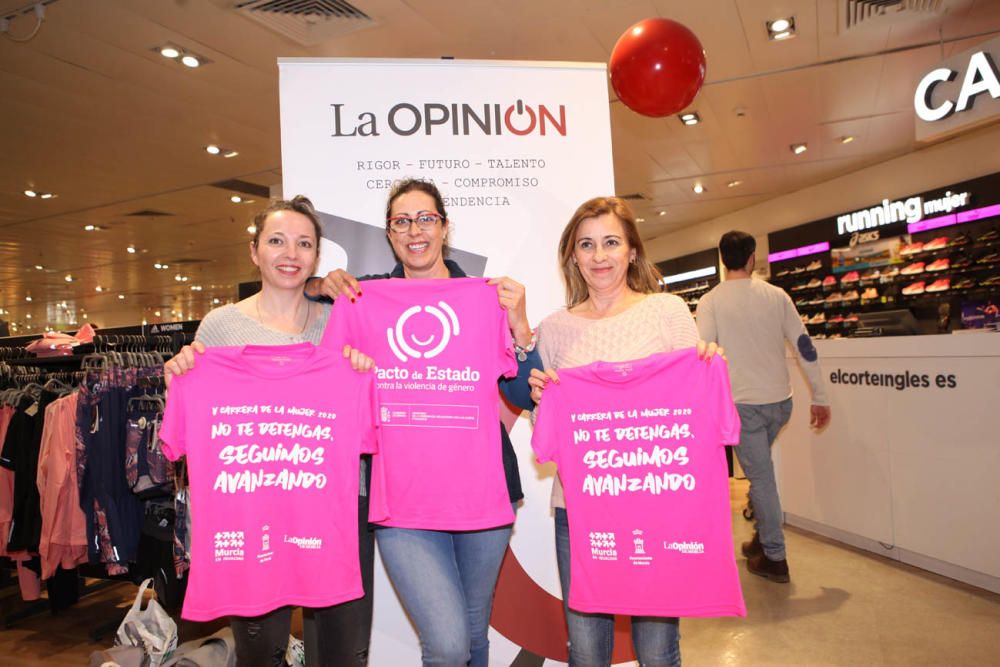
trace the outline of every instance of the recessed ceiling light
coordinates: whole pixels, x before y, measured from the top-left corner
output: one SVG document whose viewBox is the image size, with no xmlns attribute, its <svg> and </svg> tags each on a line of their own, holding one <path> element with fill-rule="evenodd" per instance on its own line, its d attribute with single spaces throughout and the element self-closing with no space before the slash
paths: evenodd
<svg viewBox="0 0 1000 667">
<path fill-rule="evenodd" d="M 232 150 L 227 150 L 223 155 L 224 158 L 231 158 L 235 157 L 239 155 L 238 151 Z"/>
<path fill-rule="evenodd" d="M 135 254 L 137 251 L 135 247 L 136 246 L 130 245 L 126 248 L 127 253 L 131 254 Z"/>
<path fill-rule="evenodd" d="M 28 313 L 26 315 L 26 319 L 32 319 L 32 314 Z"/>
<path fill-rule="evenodd" d="M 24 191 L 24 195 L 30 198 L 32 198 L 37 197 L 38 193 L 33 190 L 29 189 L 25 190 Z"/>
<path fill-rule="evenodd" d="M 219 146 L 212 144 L 205 146 L 205 151 L 213 155 L 217 155 L 221 152 L 221 148 Z"/>
<path fill-rule="evenodd" d="M 639 217 L 637 219 L 636 217 L 636 222 L 639 223 L 645 222 L 645 218 Z"/>
<path fill-rule="evenodd" d="M 28 302 L 32 302 L 33 300 L 31 296 L 29 295 L 25 297 L 25 301 Z"/>
<path fill-rule="evenodd" d="M 63 279 L 67 282 L 72 282 L 74 281 L 74 277 L 70 274 L 66 274 Z"/>
<path fill-rule="evenodd" d="M 845 144 L 850 143 L 856 138 L 853 136 L 849 135 L 845 135 L 839 139 L 840 143 Z"/>
<path fill-rule="evenodd" d="M 39 271 L 44 270 L 44 266 L 39 264 L 40 265 L 35 265 L 34 268 Z"/>
<path fill-rule="evenodd" d="M 799 155 L 807 151 L 807 143 L 798 143 L 790 145 L 790 149 L 794 154 Z"/>
<path fill-rule="evenodd" d="M 202 286 L 198 285 L 191 285 L 190 288 L 193 291 L 201 291 L 203 290 Z"/>
<path fill-rule="evenodd" d="M 731 188 L 739 186 L 743 182 L 740 180 L 734 180 L 727 183 L 727 187 Z"/>
<path fill-rule="evenodd" d="M 157 310 L 158 311 L 154 311 L 154 316 L 159 317 L 161 316 L 161 312 Z"/>
<path fill-rule="evenodd" d="M 159 52 L 162 56 L 170 59 L 174 59 L 180 56 L 180 50 L 175 47 L 167 45 L 161 48 Z"/>
<path fill-rule="evenodd" d="M 699 183 L 696 183 L 693 187 L 693 191 L 698 194 L 704 193 L 705 189 L 703 185 Z"/>
<path fill-rule="evenodd" d="M 667 212 L 665 211 L 667 210 L 662 210 L 658 212 L 659 217 L 660 216 L 665 216 Z"/>
<path fill-rule="evenodd" d="M 700 116 L 695 112 L 686 112 L 688 113 L 680 114 L 679 117 L 680 121 L 685 125 L 697 125 L 700 121 Z"/>
<path fill-rule="evenodd" d="M 87 313 L 83 313 L 81 318 L 85 320 L 88 319 L 88 315 Z"/>
<path fill-rule="evenodd" d="M 212 303 L 214 304 L 218 304 L 220 303 L 220 299 L 218 298 L 213 298 Z"/>
<path fill-rule="evenodd" d="M 190 68 L 197 68 L 202 64 L 199 58 L 196 56 L 188 54 L 189 55 L 184 55 L 181 59 L 181 63 Z"/>
<path fill-rule="evenodd" d="M 256 233 L 256 227 L 255 225 L 251 225 L 246 228 L 247 233 L 254 234 Z"/>
<path fill-rule="evenodd" d="M 41 199 L 45 200 L 53 198 L 55 195 L 51 193 L 42 193 L 39 195 L 40 199 Z"/>
<path fill-rule="evenodd" d="M 126 298 L 124 294 L 119 294 L 118 297 L 119 300 L 123 300 Z"/>
<path fill-rule="evenodd" d="M 792 17 L 782 17 L 766 22 L 766 26 L 769 40 L 776 40 L 778 41 L 787 39 L 795 35 L 795 19 L 793 15 Z"/>
<path fill-rule="evenodd" d="M 95 291 L 97 292 L 101 292 L 105 291 L 105 288 L 99 285 L 95 287 Z"/>
<path fill-rule="evenodd" d="M 234 203 L 241 203 L 243 200 L 241 196 L 237 195 L 233 195 L 230 197 L 230 201 Z"/>
</svg>

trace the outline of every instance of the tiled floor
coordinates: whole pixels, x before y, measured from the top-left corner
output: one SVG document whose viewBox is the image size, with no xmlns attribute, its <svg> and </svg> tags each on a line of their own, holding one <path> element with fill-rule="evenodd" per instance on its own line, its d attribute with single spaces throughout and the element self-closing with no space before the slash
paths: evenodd
<svg viewBox="0 0 1000 667">
<path fill-rule="evenodd" d="M 743 558 L 738 559 L 749 616 L 745 619 L 686 619 L 681 623 L 683 660 L 686 665 L 807 666 L 1000 665 L 1000 597 L 944 578 L 793 529 L 786 530 L 792 583 L 778 585 L 746 573 Z M 0 632 L 0 665 L 14 667 L 41 665 L 85 665 L 91 651 L 101 647 L 88 641 L 89 628 L 102 620 L 119 617 L 135 587 L 123 585 L 84 599 L 77 607 L 54 618 L 44 613 Z M 739 510 L 745 499 L 745 483 L 735 482 L 732 490 L 736 543 L 750 538 L 751 525 L 740 517 Z M 217 626 L 185 624 L 181 627 L 182 640 L 210 634 Z"/>
</svg>

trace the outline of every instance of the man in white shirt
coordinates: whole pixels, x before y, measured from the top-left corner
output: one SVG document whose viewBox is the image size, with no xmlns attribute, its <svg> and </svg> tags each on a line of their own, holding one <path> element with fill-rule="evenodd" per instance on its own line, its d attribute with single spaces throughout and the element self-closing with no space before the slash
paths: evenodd
<svg viewBox="0 0 1000 667">
<path fill-rule="evenodd" d="M 701 339 L 716 342 L 727 351 L 734 400 L 741 419 L 741 439 L 736 454 L 749 481 L 756 528 L 753 540 L 742 545 L 749 572 L 782 583 L 790 581 L 782 527 L 783 516 L 778 495 L 771 453 L 771 448 L 778 433 L 788 420 L 792 409 L 791 388 L 787 369 L 785 341 L 790 343 L 811 387 L 810 425 L 818 430 L 829 424 L 831 414 L 816 350 L 790 297 L 783 290 L 752 276 L 755 260 L 756 241 L 750 234 L 732 230 L 721 237 L 719 249 L 726 272 L 725 280 L 701 298 L 697 308 L 697 323 Z"/>
</svg>

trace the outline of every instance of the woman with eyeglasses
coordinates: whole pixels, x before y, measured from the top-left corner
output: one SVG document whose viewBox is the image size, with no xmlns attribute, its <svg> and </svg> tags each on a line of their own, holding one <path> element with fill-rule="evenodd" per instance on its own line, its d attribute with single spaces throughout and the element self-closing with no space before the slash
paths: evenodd
<svg viewBox="0 0 1000 667">
<path fill-rule="evenodd" d="M 378 527 L 375 532 L 382 560 L 402 602 L 419 635 L 424 665 L 486 666 L 489 658 L 488 631 L 493 595 L 500 567 L 513 527 L 508 525 L 485 530 L 453 531 L 389 527 Z M 386 236 L 398 263 L 389 274 L 356 278 L 342 270 L 333 271 L 323 278 L 310 281 L 306 292 L 312 297 L 363 299 L 363 280 L 384 278 L 433 279 L 459 278 L 467 276 L 458 264 L 447 258 L 450 225 L 440 191 L 432 182 L 416 179 L 399 180 L 390 191 L 386 208 Z M 526 315 L 524 286 L 505 276 L 488 281 L 497 288 L 497 300 L 505 310 L 519 360 L 518 379 L 500 380 L 500 389 L 510 402 L 524 410 L 533 407 L 526 379 L 532 368 L 541 368 Z M 508 434 L 500 424 L 503 465 L 511 504 L 523 498 L 515 455 Z M 457 464 L 455 475 L 462 475 L 461 463 Z"/>
</svg>

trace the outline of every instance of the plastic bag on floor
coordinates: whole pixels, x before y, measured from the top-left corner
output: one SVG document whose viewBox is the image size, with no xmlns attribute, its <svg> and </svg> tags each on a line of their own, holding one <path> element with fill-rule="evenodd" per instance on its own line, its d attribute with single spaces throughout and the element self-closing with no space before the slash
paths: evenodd
<svg viewBox="0 0 1000 667">
<path fill-rule="evenodd" d="M 145 592 L 154 580 L 146 579 L 140 586 L 134 602 L 118 629 L 115 643 L 119 646 L 139 647 L 149 658 L 149 667 L 158 667 L 177 648 L 177 630 L 176 623 L 155 599 L 151 599 L 144 610 L 142 606 Z"/>
</svg>

